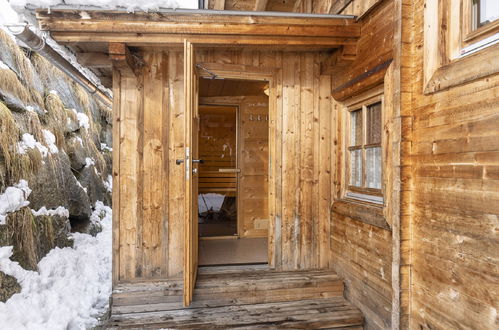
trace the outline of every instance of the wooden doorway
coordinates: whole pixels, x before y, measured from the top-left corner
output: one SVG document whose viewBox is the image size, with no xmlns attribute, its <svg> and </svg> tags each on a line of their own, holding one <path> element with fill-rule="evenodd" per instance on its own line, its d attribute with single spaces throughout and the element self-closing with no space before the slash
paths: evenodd
<svg viewBox="0 0 499 330">
<path fill-rule="evenodd" d="M 269 188 L 268 184 L 269 174 L 269 111 L 268 82 L 237 79 L 200 79 L 200 155 L 207 158 L 204 165 L 205 170 L 200 172 L 199 200 L 200 214 L 200 265 L 209 266 L 217 265 L 268 264 L 268 237 L 270 220 L 268 202 Z M 217 232 L 230 235 L 209 235 Z M 230 214 L 235 217 L 229 220 L 226 214 Z M 213 226 L 211 231 L 202 227 Z M 208 122 L 215 119 L 219 122 Z"/>
</svg>

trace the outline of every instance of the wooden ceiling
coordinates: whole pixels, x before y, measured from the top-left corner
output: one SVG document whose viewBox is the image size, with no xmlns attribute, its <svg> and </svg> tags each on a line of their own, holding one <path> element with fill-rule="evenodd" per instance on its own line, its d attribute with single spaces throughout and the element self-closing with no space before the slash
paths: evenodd
<svg viewBox="0 0 499 330">
<path fill-rule="evenodd" d="M 234 79 L 209 79 L 201 78 L 199 84 L 199 96 L 202 97 L 227 96 L 265 96 L 265 90 L 268 86 L 268 82 L 262 81 L 232 80 Z"/>
</svg>

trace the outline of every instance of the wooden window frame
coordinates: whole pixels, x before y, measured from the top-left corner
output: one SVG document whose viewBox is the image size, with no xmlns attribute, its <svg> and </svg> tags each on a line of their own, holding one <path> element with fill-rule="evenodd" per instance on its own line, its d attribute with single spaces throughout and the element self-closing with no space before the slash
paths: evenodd
<svg viewBox="0 0 499 330">
<path fill-rule="evenodd" d="M 353 98 L 345 103 L 344 120 L 345 125 L 344 130 L 344 142 L 343 146 L 345 158 L 343 165 L 344 171 L 342 189 L 342 197 L 345 199 L 352 199 L 379 205 L 383 205 L 384 200 L 383 195 L 383 174 L 384 170 L 383 161 L 383 135 L 381 132 L 381 139 L 379 144 L 371 145 L 367 145 L 367 108 L 371 105 L 381 102 L 381 115 L 380 130 L 383 131 L 384 113 L 384 97 L 382 86 L 365 93 L 360 96 Z M 381 151 L 381 185 L 380 189 L 370 188 L 365 187 L 366 183 L 366 149 L 370 147 L 380 147 Z M 350 185 L 350 179 L 351 161 L 350 150 L 362 150 L 362 187 L 359 187 Z M 351 113 L 362 108 L 362 144 L 360 147 L 356 146 L 350 146 L 351 136 Z"/>
<path fill-rule="evenodd" d="M 494 37 L 499 31 L 499 24 L 497 20 L 472 31 L 471 20 L 471 0 L 426 0 L 424 15 L 424 93 L 429 94 L 474 81 L 499 72 L 499 62 L 497 58 L 499 54 L 499 41 L 494 39 L 496 41 L 486 40 Z"/>
</svg>

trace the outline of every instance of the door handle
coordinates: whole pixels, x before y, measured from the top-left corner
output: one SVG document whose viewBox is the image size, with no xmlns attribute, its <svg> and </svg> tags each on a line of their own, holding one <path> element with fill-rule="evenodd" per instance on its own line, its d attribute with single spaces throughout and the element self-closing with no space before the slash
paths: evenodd
<svg viewBox="0 0 499 330">
<path fill-rule="evenodd" d="M 193 158 L 192 163 L 195 163 L 204 164 L 204 160 L 202 159 L 194 159 Z"/>
<path fill-rule="evenodd" d="M 176 159 L 176 165 L 180 165 L 185 161 L 183 159 Z"/>
</svg>

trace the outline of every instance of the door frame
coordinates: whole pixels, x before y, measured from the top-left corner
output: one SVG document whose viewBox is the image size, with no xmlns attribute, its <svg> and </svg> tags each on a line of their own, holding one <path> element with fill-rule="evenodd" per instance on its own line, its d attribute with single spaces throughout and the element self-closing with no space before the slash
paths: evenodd
<svg viewBox="0 0 499 330">
<path fill-rule="evenodd" d="M 281 186 L 277 181 L 281 178 L 279 166 L 275 166 L 274 162 L 279 158 L 277 156 L 280 152 L 280 142 L 277 125 L 282 124 L 281 115 L 282 111 L 278 104 L 282 104 L 282 99 L 278 94 L 278 84 L 282 79 L 282 73 L 281 69 L 274 69 L 243 65 L 212 63 L 197 63 L 196 65 L 199 78 L 213 78 L 214 73 L 218 77 L 226 79 L 234 79 L 258 81 L 265 81 L 269 83 L 269 102 L 268 106 L 269 124 L 269 157 L 268 180 L 268 212 L 269 217 L 268 240 L 268 264 L 270 269 L 276 268 L 278 257 L 280 260 L 280 249 L 276 249 L 276 242 L 280 242 L 280 223 L 280 216 L 277 216 L 276 210 L 280 209 Z M 199 104 L 210 104 L 208 98 L 199 97 Z M 241 106 L 232 102 L 224 103 L 219 101 L 211 104 Z"/>
</svg>

